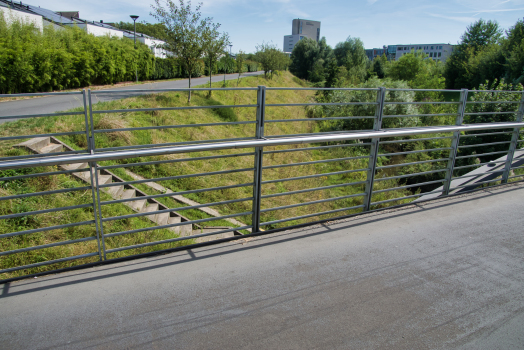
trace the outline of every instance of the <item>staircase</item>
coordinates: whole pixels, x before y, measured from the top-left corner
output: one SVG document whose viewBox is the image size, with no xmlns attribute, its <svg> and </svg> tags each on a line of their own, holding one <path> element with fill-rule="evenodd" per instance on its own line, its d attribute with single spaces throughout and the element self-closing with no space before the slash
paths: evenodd
<svg viewBox="0 0 524 350">
<path fill-rule="evenodd" d="M 115 200 L 122 199 L 137 198 L 136 200 L 121 203 L 139 213 L 145 213 L 171 209 L 154 199 L 139 199 L 148 195 L 132 185 L 122 184 L 124 185 L 101 188 L 102 191 L 108 194 Z M 53 137 L 38 137 L 13 146 L 27 149 L 37 154 L 42 154 L 57 153 L 74 150 L 66 144 Z M 182 223 L 190 220 L 175 211 L 168 212 L 144 216 L 158 225 L 164 225 Z M 203 233 L 212 232 L 212 230 L 223 229 L 222 227 L 218 228 L 207 227 L 203 229 L 199 225 L 195 225 L 195 230 L 192 224 L 188 224 L 167 228 L 182 237 Z M 97 174 L 99 185 L 114 183 L 126 183 L 123 179 L 106 170 L 100 170 Z M 195 239 L 197 243 L 210 241 L 233 236 L 240 232 L 229 232 L 224 234 L 212 235 Z M 88 163 L 75 163 L 58 166 L 63 170 L 72 170 L 88 168 Z M 91 184 L 90 171 L 85 171 L 77 172 L 70 174 L 85 182 Z M 96 182 L 92 185 L 96 186 Z"/>
</svg>

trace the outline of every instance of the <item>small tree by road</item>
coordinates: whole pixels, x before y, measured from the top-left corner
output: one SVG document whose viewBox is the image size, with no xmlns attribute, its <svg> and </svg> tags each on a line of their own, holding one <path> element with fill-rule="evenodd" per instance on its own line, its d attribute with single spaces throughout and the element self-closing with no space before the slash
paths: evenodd
<svg viewBox="0 0 524 350">
<path fill-rule="evenodd" d="M 278 49 L 275 45 L 267 43 L 263 43 L 256 46 L 256 57 L 257 61 L 261 64 L 265 74 L 266 79 L 269 73 L 271 79 L 274 72 L 280 70 L 285 70 L 289 65 L 289 57 L 284 53 Z"/>
<path fill-rule="evenodd" d="M 238 74 L 237 85 L 238 87 L 240 77 L 243 72 L 244 72 L 244 68 L 245 56 L 244 52 L 240 50 L 238 54 L 236 56 L 236 70 Z"/>
<path fill-rule="evenodd" d="M 204 52 L 209 65 L 209 87 L 211 88 L 212 81 L 213 67 L 216 66 L 216 63 L 220 55 L 226 51 L 226 46 L 230 43 L 229 39 L 229 35 L 226 33 L 219 34 L 218 29 L 221 24 L 211 24 L 204 32 L 204 44 L 205 48 Z M 212 96 L 212 91 L 209 91 L 209 96 Z"/>
<path fill-rule="evenodd" d="M 191 77 L 205 52 L 206 44 L 206 36 L 218 28 L 219 24 L 212 24 L 212 18 L 207 17 L 203 19 L 200 10 L 202 3 L 199 3 L 193 11 L 190 1 L 178 0 L 178 6 L 173 0 L 155 0 L 155 3 L 151 6 L 153 10 L 150 14 L 166 27 L 165 48 L 173 53 L 182 63 L 185 67 L 189 75 L 189 88 L 191 88 Z M 191 92 L 188 93 L 188 104 L 191 99 Z"/>
</svg>

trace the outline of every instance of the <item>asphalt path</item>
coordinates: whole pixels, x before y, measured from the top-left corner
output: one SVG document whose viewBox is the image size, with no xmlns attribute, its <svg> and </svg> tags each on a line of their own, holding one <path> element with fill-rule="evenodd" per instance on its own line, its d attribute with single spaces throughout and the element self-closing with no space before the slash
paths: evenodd
<svg viewBox="0 0 524 350">
<path fill-rule="evenodd" d="M 81 95 L 56 95 L 50 96 L 13 101 L 0 102 L 0 117 L 23 115 L 42 114 L 60 112 L 83 106 L 83 101 Z M 92 98 L 95 103 L 121 99 L 144 94 L 142 93 L 124 93 L 104 94 L 100 93 L 101 91 L 122 90 L 135 90 L 140 89 L 144 90 L 188 88 L 188 79 L 183 80 L 163 81 L 153 83 L 116 87 L 108 89 L 92 91 Z M 192 87 L 209 83 L 209 77 L 203 77 L 199 78 L 191 78 Z M 263 70 L 258 72 L 243 73 L 241 77 L 246 77 L 259 75 L 263 74 Z M 224 80 L 224 75 L 212 76 L 212 82 L 219 82 Z M 238 74 L 227 74 L 225 80 L 237 80 Z M 0 119 L 0 124 L 11 121 L 16 120 L 16 118 L 10 119 Z"/>
<path fill-rule="evenodd" d="M 345 220 L 159 256 L 0 285 L 0 345 L 4 349 L 356 349 L 524 349 L 524 215 L 524 184 L 513 184 L 456 197 L 441 199 L 395 210 L 372 213 Z"/>
</svg>

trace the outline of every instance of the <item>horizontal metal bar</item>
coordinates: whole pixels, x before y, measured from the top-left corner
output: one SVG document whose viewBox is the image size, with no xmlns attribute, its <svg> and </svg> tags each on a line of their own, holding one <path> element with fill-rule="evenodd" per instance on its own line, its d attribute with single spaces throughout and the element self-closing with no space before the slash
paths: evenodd
<svg viewBox="0 0 524 350">
<path fill-rule="evenodd" d="M 378 154 L 379 157 L 395 156 L 398 155 L 411 154 L 420 153 L 437 151 L 446 150 L 450 150 L 454 148 L 448 147 L 445 148 L 439 148 L 431 149 L 419 150 L 402 152 L 398 152 L 382 154 Z"/>
<path fill-rule="evenodd" d="M 382 193 L 397 190 L 405 189 L 410 188 L 427 185 L 432 184 L 445 182 L 447 180 L 443 179 L 440 179 L 442 180 L 438 180 L 426 182 L 403 186 L 397 187 L 381 190 L 374 190 L 373 193 Z"/>
<path fill-rule="evenodd" d="M 508 151 L 497 151 L 499 152 L 494 152 L 479 154 L 470 155 L 466 156 L 457 156 L 456 159 L 461 159 L 477 157 L 485 156 L 489 155 L 502 154 L 508 153 Z"/>
<path fill-rule="evenodd" d="M 465 103 L 470 104 L 517 104 L 520 102 L 518 101 L 468 101 Z"/>
<path fill-rule="evenodd" d="M 20 179 L 49 176 L 53 175 L 68 174 L 79 172 L 82 172 L 89 171 L 89 168 L 81 168 L 83 169 L 78 169 L 63 171 L 52 172 L 40 173 L 31 174 L 15 176 L 5 177 L 0 177 L 0 181 L 10 181 Z"/>
<path fill-rule="evenodd" d="M 137 233 L 142 232 L 168 228 L 173 227 L 185 225 L 194 224 L 212 221 L 220 220 L 234 217 L 251 215 L 254 212 L 250 211 L 251 212 L 245 212 L 236 214 L 232 214 L 219 217 L 215 217 L 203 219 L 188 221 L 172 224 L 151 227 L 119 232 L 108 234 L 104 234 L 104 237 L 112 237 L 121 235 Z"/>
<path fill-rule="evenodd" d="M 80 255 L 72 257 L 58 259 L 32 264 L 16 267 L 0 270 L 0 274 L 14 271 L 32 268 L 47 265 L 74 260 L 76 260 L 94 256 L 98 256 L 98 252 L 94 252 L 96 253 L 92 253 Z"/>
<path fill-rule="evenodd" d="M 492 145 L 504 144 L 508 144 L 512 142 L 510 141 L 503 141 L 505 142 L 500 142 L 486 143 L 482 144 L 468 145 L 458 146 L 459 149 L 468 148 L 476 147 L 480 147 Z"/>
<path fill-rule="evenodd" d="M 91 91 L 91 94 L 107 94 L 130 93 L 139 93 L 148 92 L 151 94 L 161 92 L 185 92 L 192 91 L 190 92 L 199 91 L 255 91 L 259 88 L 243 87 L 238 88 L 181 88 L 159 89 L 145 89 L 123 90 L 103 90 Z"/>
<path fill-rule="evenodd" d="M 493 164 L 496 163 L 504 163 L 507 161 L 503 160 L 505 161 L 493 161 L 482 163 L 481 163 L 470 165 L 455 167 L 454 166 L 454 170 L 463 169 L 480 166 Z"/>
<path fill-rule="evenodd" d="M 464 115 L 492 115 L 509 114 L 515 114 L 518 112 L 516 111 L 508 111 L 506 112 L 472 112 L 464 113 Z"/>
<path fill-rule="evenodd" d="M 84 154 L 90 154 L 85 150 L 81 150 L 83 151 L 76 151 L 58 152 L 42 154 L 35 154 L 19 156 L 5 157 L 0 157 L 0 161 L 6 161 L 20 159 L 30 159 L 41 158 L 45 158 L 53 156 L 63 155 Z M 71 162 L 74 163 L 76 162 Z"/>
<path fill-rule="evenodd" d="M 418 92 L 458 92 L 458 93 L 462 90 L 448 89 L 413 89 L 393 88 L 387 88 L 387 91 L 399 91 Z"/>
<path fill-rule="evenodd" d="M 96 237 L 92 236 L 94 237 L 89 237 L 72 240 L 53 243 L 37 246 L 22 248 L 14 250 L 0 252 L 0 256 L 15 254 L 28 251 L 37 250 L 53 247 L 58 246 L 73 244 L 83 242 L 89 241 L 96 240 Z"/>
<path fill-rule="evenodd" d="M 455 186 L 451 188 L 450 187 L 450 191 L 454 190 L 458 188 L 469 187 L 473 186 L 476 187 L 479 185 L 495 182 L 498 182 L 502 180 L 500 177 L 502 176 L 500 175 L 496 178 L 491 180 L 478 182 L 466 184 L 464 185 Z"/>
<path fill-rule="evenodd" d="M 140 244 L 122 247 L 111 249 L 105 251 L 107 254 L 125 250 L 134 249 L 144 247 L 157 245 L 170 243 L 174 242 L 187 240 L 219 234 L 225 233 L 233 231 L 237 231 L 249 229 L 253 228 L 253 226 L 243 226 L 241 227 L 228 229 L 226 230 L 216 231 L 208 233 L 197 234 L 193 235 L 180 237 L 159 241 L 151 242 Z"/>
<path fill-rule="evenodd" d="M 508 90 L 468 90 L 469 93 L 515 93 L 522 94 L 522 91 Z"/>
<path fill-rule="evenodd" d="M 291 152 L 306 151 L 320 149 L 325 149 L 343 147 L 367 146 L 368 146 L 372 145 L 370 144 L 372 143 L 355 143 L 351 144 L 343 144 L 324 146 L 315 147 L 299 148 L 281 150 L 271 151 L 264 151 L 265 156 L 266 155 L 268 154 L 283 153 Z"/>
<path fill-rule="evenodd" d="M 153 126 L 147 127 L 128 128 L 112 129 L 100 129 L 94 130 L 94 133 L 107 133 L 125 131 L 151 130 L 158 129 L 169 129 L 182 128 L 195 127 L 218 126 L 230 125 L 249 124 L 256 124 L 256 121 L 245 121 L 241 122 L 228 122 L 210 123 L 198 124 L 176 125 Z"/>
<path fill-rule="evenodd" d="M 0 137 L 0 141 L 6 140 L 17 139 L 33 138 L 38 137 L 44 137 L 59 136 L 74 135 L 81 134 L 85 134 L 85 131 L 79 131 L 77 132 L 70 132 L 56 133 L 44 134 L 28 135 L 16 136 L 4 137 Z"/>
<path fill-rule="evenodd" d="M 275 120 L 267 119 L 266 118 L 265 123 L 269 123 L 290 122 L 308 121 L 312 121 L 319 120 L 317 121 L 326 120 L 347 120 L 354 119 L 352 120 L 361 119 L 372 119 L 376 118 L 372 116 L 367 116 L 359 117 L 361 116 L 358 116 L 354 117 L 335 117 L 315 118 L 291 119 L 273 119 Z"/>
<path fill-rule="evenodd" d="M 524 166 L 520 166 L 516 167 L 512 167 L 511 170 L 513 170 L 524 169 Z"/>
<path fill-rule="evenodd" d="M 143 212 L 115 217 L 104 218 L 100 221 L 105 222 L 127 219 L 138 217 L 148 216 L 160 214 L 167 213 L 182 211 L 192 209 L 196 209 L 204 207 L 209 207 L 240 202 L 252 200 L 254 198 L 250 197 L 248 198 L 244 198 L 225 201 L 210 203 L 202 204 L 191 206 L 172 208 L 165 209 L 148 212 Z"/>
<path fill-rule="evenodd" d="M 444 191 L 442 190 L 438 190 L 440 191 L 434 191 L 417 194 L 403 197 L 376 202 L 371 203 L 372 206 L 397 201 L 403 200 L 430 194 L 441 193 Z"/>
<path fill-rule="evenodd" d="M 64 211 L 68 210 L 79 209 L 83 208 L 92 207 L 93 205 L 94 204 L 91 203 L 87 204 L 72 206 L 63 207 L 48 209 L 41 210 L 28 212 L 13 214 L 4 215 L 0 216 L 0 220 L 8 219 L 32 215 L 36 215 L 54 212 Z"/>
<path fill-rule="evenodd" d="M 341 91 L 377 91 L 380 89 L 378 88 L 329 88 L 321 87 L 323 88 L 309 87 L 296 88 L 294 87 L 266 87 L 266 90 L 287 90 L 291 91 L 296 90 L 308 90 L 312 91 L 325 90 L 332 91 L 336 90 Z"/>
<path fill-rule="evenodd" d="M 516 175 L 508 177 L 508 179 L 519 178 L 524 177 L 524 174 L 520 175 Z"/>
<path fill-rule="evenodd" d="M 175 107 L 149 108 L 122 109 L 112 110 L 93 110 L 92 113 L 94 114 L 117 113 L 124 113 L 156 111 L 186 110 L 204 109 L 227 108 L 240 108 L 257 107 L 257 105 L 216 105 L 212 106 L 197 106 Z"/>
<path fill-rule="evenodd" d="M 46 231 L 71 227 L 74 227 L 84 225 L 93 224 L 96 222 L 93 220 L 89 220 L 91 221 L 86 221 L 53 226 L 42 228 L 28 230 L 9 233 L 4 234 L 0 234 L 0 239 L 9 237 L 29 234 Z"/>
<path fill-rule="evenodd" d="M 30 93 L 26 93 L 6 94 L 0 94 L 0 98 L 9 97 L 19 97 L 36 96 L 65 95 L 80 95 L 84 92 L 80 91 L 73 91 L 69 92 L 48 92 Z"/>
<path fill-rule="evenodd" d="M 364 193 L 355 194 L 351 195 L 337 197 L 320 200 L 302 203 L 272 208 L 265 209 L 261 209 L 260 212 L 262 213 L 271 211 L 287 209 L 302 206 L 317 204 L 327 202 L 339 200 L 356 197 L 362 196 L 366 195 L 365 191 Z"/>
<path fill-rule="evenodd" d="M 145 162 L 135 163 L 129 163 L 116 165 L 106 166 L 98 166 L 98 169 L 102 170 L 105 169 L 124 168 L 129 167 L 149 165 L 153 165 L 170 163 L 185 162 L 203 160 L 210 160 L 226 158 L 248 156 L 254 156 L 255 154 L 253 151 L 248 153 L 243 153 L 227 155 L 210 156 L 189 158 L 177 159 L 158 161 Z"/>
<path fill-rule="evenodd" d="M 475 134 L 468 134 L 460 135 L 460 138 L 472 137 L 483 136 L 488 136 L 497 135 L 508 134 L 513 133 L 513 129 L 512 131 L 502 132 L 483 133 Z"/>
<path fill-rule="evenodd" d="M 305 215 L 291 218 L 278 220 L 262 223 L 260 223 L 260 226 L 265 226 L 278 223 L 295 220 L 303 219 L 311 217 L 330 214 L 338 212 L 346 211 L 365 207 L 365 205 L 357 205 L 359 206 L 354 206 L 345 208 L 332 210 L 328 211 Z"/>
<path fill-rule="evenodd" d="M 406 115 L 383 115 L 383 118 L 391 118 L 410 117 L 429 117 L 448 116 L 454 116 L 458 114 L 456 113 L 446 113 L 442 114 L 424 114 Z"/>
<path fill-rule="evenodd" d="M 462 102 L 397 102 L 387 101 L 389 102 L 384 102 L 385 105 L 429 105 L 427 104 L 436 105 L 457 105 L 461 103 Z"/>
<path fill-rule="evenodd" d="M 262 184 L 274 183 L 279 182 L 284 182 L 289 181 L 300 180 L 310 178 L 314 178 L 318 177 L 336 175 L 352 173 L 357 172 L 362 172 L 370 170 L 366 168 L 367 169 L 360 169 L 341 171 L 337 172 L 325 173 L 310 175 L 296 177 L 280 179 L 272 180 L 262 181 Z"/>
<path fill-rule="evenodd" d="M 29 118 L 46 117 L 58 116 L 79 115 L 84 114 L 83 110 L 82 112 L 73 112 L 53 113 L 36 114 L 26 115 L 20 115 L 4 116 L 0 117 L 0 120 L 11 119 L 25 119 Z"/>
<path fill-rule="evenodd" d="M 184 175 L 175 176 L 158 178 L 139 180 L 130 181 L 124 182 L 119 182 L 101 185 L 98 187 L 102 188 L 118 186 L 125 185 L 137 184 L 149 182 L 157 182 L 170 180 L 196 177 L 205 176 L 219 175 L 226 174 L 241 172 L 249 171 L 253 171 L 255 168 L 245 168 L 241 169 L 238 169 L 222 171 L 203 173 Z"/>
<path fill-rule="evenodd" d="M 253 136 L 252 138 L 240 138 L 222 139 L 210 140 L 192 141 L 176 142 L 172 143 L 156 144 L 151 144 L 128 146 L 101 148 L 95 149 L 99 152 L 120 151 L 133 150 L 139 150 L 144 148 L 151 149 L 156 149 L 156 150 L 172 148 L 172 146 L 195 145 L 202 144 L 206 145 L 224 142 L 237 141 L 256 140 Z M 186 153 L 185 151 L 180 153 Z"/>
<path fill-rule="evenodd" d="M 392 165 L 376 167 L 377 170 L 385 169 L 403 166 L 414 165 L 418 164 L 431 163 L 448 161 L 448 159 L 437 159 L 435 160 L 431 160 L 415 162 L 407 163 L 401 163 Z"/>
<path fill-rule="evenodd" d="M 357 157 L 352 157 L 340 158 L 324 160 L 316 161 L 305 162 L 297 163 L 285 164 L 269 166 L 264 166 L 261 168 L 266 169 L 271 169 L 287 167 L 306 165 L 322 163 L 327 163 L 332 162 L 343 161 L 359 159 L 368 159 L 371 157 L 369 156 L 359 156 Z"/>
<path fill-rule="evenodd" d="M 451 126 L 429 127 L 388 130 L 356 133 L 333 134 L 329 135 L 288 138 L 258 139 L 246 141 L 215 143 L 200 145 L 154 148 L 136 150 L 121 152 L 107 152 L 75 156 L 47 157 L 44 159 L 38 159 L 23 161 L 4 162 L 0 163 L 0 170 L 65 164 L 85 162 L 98 162 L 121 159 L 183 153 L 245 148 L 263 147 L 309 143 L 335 142 L 340 141 L 374 138 L 380 138 L 395 137 L 433 133 L 444 133 L 454 131 L 486 130 L 523 127 L 524 123 L 510 122 L 512 123 L 497 123 Z"/>
<path fill-rule="evenodd" d="M 266 195 L 262 195 L 261 197 L 262 199 L 289 195 L 301 193 L 311 192 L 328 189 L 343 187 L 358 185 L 366 184 L 368 182 L 366 181 L 358 181 L 360 182 L 355 182 L 336 185 L 333 185 L 321 187 L 306 189 L 280 193 Z"/>
<path fill-rule="evenodd" d="M 444 169 L 429 171 L 424 172 L 409 174 L 396 176 L 390 177 L 379 178 L 375 178 L 374 182 L 380 181 L 384 181 L 398 179 L 404 178 L 417 176 L 435 173 L 444 172 L 448 170 L 447 168 L 442 168 Z"/>
<path fill-rule="evenodd" d="M 103 205 L 114 204 L 140 200 L 154 199 L 159 198 L 170 197 L 195 193 L 200 193 L 219 190 L 229 189 L 236 188 L 253 186 L 255 183 L 247 183 L 245 184 L 233 185 L 217 187 L 203 189 L 182 191 L 178 192 L 171 192 L 154 195 L 135 197 L 125 199 L 121 199 L 108 201 L 104 201 L 99 204 Z"/>
<path fill-rule="evenodd" d="M 345 103 L 304 103 L 282 104 L 267 104 L 264 106 L 269 107 L 285 107 L 304 106 L 310 106 L 314 105 L 321 106 L 339 106 L 360 105 L 376 105 L 379 103 L 375 102 L 349 102 Z"/>
<path fill-rule="evenodd" d="M 308 137 L 312 135 L 312 133 L 305 133 L 303 134 L 295 134 L 273 135 L 267 135 L 266 134 L 265 139 L 270 140 L 280 139 L 284 138 L 301 137 Z M 369 129 L 371 130 L 357 130 L 339 131 L 321 132 L 317 132 L 313 134 L 315 135 L 334 135 L 350 133 L 357 132 L 370 132 L 374 130 Z"/>
<path fill-rule="evenodd" d="M 63 193 L 67 193 L 77 191 L 81 191 L 90 190 L 92 186 L 84 186 L 86 187 L 70 188 L 55 190 L 51 191 L 37 192 L 22 194 L 0 197 L 0 201 L 7 200 L 23 198 L 38 196 L 50 195 L 54 194 Z"/>
<path fill-rule="evenodd" d="M 452 136 L 446 136 L 442 137 L 427 138 L 413 139 L 396 140 L 388 141 L 380 141 L 380 144 L 385 144 L 404 143 L 412 142 L 425 141 L 434 140 L 447 139 L 451 139 L 454 137 Z"/>
</svg>

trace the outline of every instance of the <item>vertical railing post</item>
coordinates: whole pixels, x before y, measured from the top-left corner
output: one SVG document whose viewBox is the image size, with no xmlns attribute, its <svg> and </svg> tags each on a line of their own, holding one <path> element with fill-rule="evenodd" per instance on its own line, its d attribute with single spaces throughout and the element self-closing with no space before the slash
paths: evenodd
<svg viewBox="0 0 524 350">
<path fill-rule="evenodd" d="M 95 216 L 95 224 L 97 227 L 97 235 L 99 234 L 102 242 L 101 247 L 99 243 L 99 252 L 100 258 L 106 260 L 106 252 L 105 239 L 103 227 L 102 216 L 100 201 L 100 193 L 98 177 L 98 167 L 96 162 L 89 162 L 89 169 L 92 192 L 92 196 L 94 205 L 93 207 Z M 88 142 L 88 150 L 90 154 L 95 154 L 95 138 L 92 105 L 91 90 L 88 89 L 89 122 L 90 136 Z M 87 127 L 87 116 L 86 119 L 86 129 Z M 96 190 L 96 196 L 94 195 Z"/>
<path fill-rule="evenodd" d="M 255 150 L 253 191 L 252 220 L 253 232 L 260 232 L 260 214 L 261 198 L 263 155 L 263 147 L 256 147 Z M 264 137 L 265 104 L 266 94 L 266 86 L 258 86 L 257 95 L 256 129 L 256 139 L 263 139 Z"/>
<path fill-rule="evenodd" d="M 100 242 L 101 238 L 99 227 L 99 223 L 97 209 L 97 204 L 95 193 L 95 188 L 93 178 L 94 177 L 90 176 L 90 181 L 92 196 L 93 213 L 95 221 L 96 237 L 97 237 L 98 251 L 100 261 L 104 260 L 103 259 L 103 253 Z M 88 107 L 90 116 L 92 111 L 91 107 L 91 103 L 90 94 L 89 95 L 89 108 L 87 102 L 86 89 L 82 90 L 84 110 L 85 125 L 86 137 L 87 151 L 92 154 L 91 140 L 90 133 L 90 125 L 88 119 Z M 92 175 L 92 169 L 89 164 L 89 170 Z"/>
<path fill-rule="evenodd" d="M 453 135 L 449 159 L 448 161 L 445 182 L 444 182 L 442 195 L 446 196 L 449 194 L 457 153 L 460 140 L 460 131 L 455 131 Z M 457 116 L 455 125 L 458 126 L 462 125 L 464 120 L 464 114 L 466 109 L 468 94 L 468 89 L 462 89 L 461 91 L 459 104 Z"/>
<path fill-rule="evenodd" d="M 370 158 L 368 163 L 367 180 L 365 191 L 364 202 L 364 211 L 369 211 L 371 206 L 371 202 L 373 191 L 374 181 L 375 175 L 378 156 L 379 144 L 380 138 L 373 138 L 371 142 L 370 153 Z M 381 87 L 377 93 L 377 105 L 375 113 L 374 123 L 373 130 L 378 132 L 382 127 L 382 123 L 386 90 L 387 88 Z"/>
<path fill-rule="evenodd" d="M 520 129 L 522 128 L 514 128 L 510 145 L 504 170 L 502 177 L 502 183 L 507 183 L 511 171 L 514 155 L 519 137 Z M 524 114 L 524 91 L 522 94 L 516 118 L 516 122 L 522 122 Z"/>
</svg>

